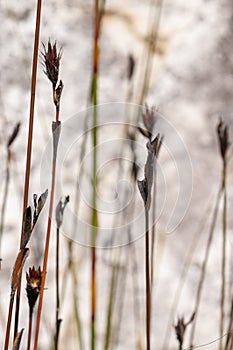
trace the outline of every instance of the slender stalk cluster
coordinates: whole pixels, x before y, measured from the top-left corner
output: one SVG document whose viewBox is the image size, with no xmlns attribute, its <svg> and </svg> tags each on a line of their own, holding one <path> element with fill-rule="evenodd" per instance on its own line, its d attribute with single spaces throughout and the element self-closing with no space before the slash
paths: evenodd
<svg viewBox="0 0 233 350">
<path fill-rule="evenodd" d="M 140 128 L 139 127 L 139 131 L 148 139 L 147 145 L 147 160 L 144 169 L 144 179 L 140 181 L 138 180 L 137 182 L 140 193 L 144 203 L 145 215 L 145 266 L 146 288 L 146 323 L 147 345 L 147 350 L 150 350 L 151 343 L 150 340 L 150 334 L 151 312 L 151 287 L 150 264 L 150 253 L 149 230 L 149 212 L 151 204 L 151 194 L 154 178 L 154 166 L 155 158 L 158 157 L 159 152 L 162 143 L 162 139 L 159 133 L 153 140 L 152 136 L 153 130 L 155 124 L 155 120 L 154 109 L 150 110 L 146 105 L 146 112 L 143 116 L 143 122 L 146 129 Z"/>
<path fill-rule="evenodd" d="M 59 71 L 61 56 L 61 50 L 57 51 L 56 41 L 52 45 L 49 39 L 47 47 L 47 50 L 44 44 L 44 53 L 42 53 L 43 61 L 44 71 L 46 75 L 52 84 L 53 101 L 56 109 L 55 117 L 55 121 L 52 122 L 53 150 L 52 171 L 52 176 L 50 198 L 49 211 L 45 244 L 44 253 L 43 268 L 42 273 L 40 293 L 37 316 L 35 336 L 34 345 L 34 350 L 37 350 L 38 342 L 40 325 L 44 291 L 47 267 L 49 251 L 51 228 L 53 212 L 53 208 L 55 188 L 56 172 L 57 152 L 61 129 L 61 122 L 59 121 L 60 107 L 60 102 L 63 86 L 61 79 L 57 87 L 59 75 Z"/>
<path fill-rule="evenodd" d="M 219 350 L 223 350 L 223 344 L 222 337 L 224 332 L 225 310 L 225 300 L 226 278 L 226 256 L 227 234 L 226 236 L 227 230 L 227 187 L 226 183 L 227 177 L 227 152 L 230 147 L 228 126 L 220 118 L 220 120 L 217 126 L 217 132 L 220 152 L 222 160 L 222 181 L 223 203 L 222 228 L 223 239 L 222 242 L 222 260 L 221 273 L 222 283 L 221 290 L 220 313 L 220 337 L 221 339 L 219 343 Z"/>
<path fill-rule="evenodd" d="M 59 318 L 60 305 L 59 282 L 59 257 L 60 249 L 59 244 L 60 232 L 60 228 L 62 224 L 63 220 L 63 216 L 65 208 L 69 201 L 69 196 L 66 196 L 64 200 L 60 199 L 56 208 L 56 222 L 57 226 L 56 245 L 56 317 L 55 338 L 54 336 L 55 342 L 55 350 L 59 349 L 58 348 L 58 342 L 60 327 L 62 319 Z"/>
</svg>

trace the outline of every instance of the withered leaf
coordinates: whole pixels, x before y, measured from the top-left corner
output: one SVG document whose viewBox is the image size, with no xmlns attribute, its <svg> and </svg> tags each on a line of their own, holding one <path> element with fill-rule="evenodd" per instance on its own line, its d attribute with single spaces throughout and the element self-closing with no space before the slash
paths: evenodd
<svg viewBox="0 0 233 350">
<path fill-rule="evenodd" d="M 139 125 L 138 129 L 143 136 L 149 139 L 151 139 L 152 135 L 151 132 L 144 128 L 141 128 Z"/>
<path fill-rule="evenodd" d="M 19 121 L 14 128 L 12 133 L 8 140 L 7 147 L 8 148 L 10 147 L 15 140 L 19 132 L 21 124 Z"/>
<path fill-rule="evenodd" d="M 17 288 L 20 276 L 25 262 L 29 254 L 29 249 L 27 248 L 22 248 L 19 252 L 16 259 L 13 270 L 11 280 L 11 297 L 13 297 Z"/>
<path fill-rule="evenodd" d="M 59 121 L 53 121 L 52 124 L 53 143 L 53 160 L 55 160 L 57 156 L 57 149 L 60 136 L 61 128 L 61 122 Z"/>
<path fill-rule="evenodd" d="M 32 207 L 28 206 L 25 211 L 24 214 L 23 232 L 24 233 L 23 248 L 25 248 L 30 238 L 31 233 L 32 229 L 32 217 L 31 208 Z"/>
<path fill-rule="evenodd" d="M 64 210 L 69 201 L 69 196 L 66 196 L 63 202 L 61 198 L 56 208 L 56 218 L 57 228 L 60 228 L 61 224 L 62 226 L 63 218 Z"/>
<path fill-rule="evenodd" d="M 148 195 L 148 190 L 147 183 L 146 179 L 142 179 L 144 180 L 137 180 L 137 184 L 141 195 L 144 202 L 145 207 L 146 206 Z"/>
<path fill-rule="evenodd" d="M 46 189 L 46 191 L 42 193 L 37 202 L 35 203 L 34 201 L 34 206 L 35 210 L 34 211 L 33 223 L 35 226 L 35 222 L 36 223 L 43 208 L 46 202 L 46 200 L 48 196 L 48 189 Z"/>
<path fill-rule="evenodd" d="M 24 329 L 21 329 L 21 331 L 17 333 L 15 337 L 13 346 L 13 350 L 19 350 L 22 337 Z"/>
</svg>

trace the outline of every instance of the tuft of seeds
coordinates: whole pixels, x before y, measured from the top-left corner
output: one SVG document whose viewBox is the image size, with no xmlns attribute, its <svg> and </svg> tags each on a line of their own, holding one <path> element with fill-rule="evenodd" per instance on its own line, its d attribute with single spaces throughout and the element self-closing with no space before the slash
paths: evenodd
<svg viewBox="0 0 233 350">
<path fill-rule="evenodd" d="M 30 272 L 26 273 L 26 278 L 27 284 L 26 289 L 30 313 L 32 313 L 36 302 L 40 292 L 41 283 L 42 275 L 40 267 L 36 270 L 34 266 L 31 268 L 29 268 L 29 271 Z"/>
<path fill-rule="evenodd" d="M 44 52 L 42 54 L 43 60 L 43 64 L 45 69 L 44 72 L 47 76 L 48 78 L 51 82 L 54 90 L 56 89 L 57 81 L 58 83 L 59 72 L 59 68 L 61 57 L 61 48 L 58 52 L 57 50 L 56 41 L 52 45 L 49 39 L 47 48 L 43 43 Z"/>
<path fill-rule="evenodd" d="M 155 107 L 149 108 L 147 104 L 145 106 L 145 111 L 142 115 L 143 123 L 147 131 L 152 135 L 154 127 L 156 121 L 155 110 L 156 112 Z"/>
</svg>

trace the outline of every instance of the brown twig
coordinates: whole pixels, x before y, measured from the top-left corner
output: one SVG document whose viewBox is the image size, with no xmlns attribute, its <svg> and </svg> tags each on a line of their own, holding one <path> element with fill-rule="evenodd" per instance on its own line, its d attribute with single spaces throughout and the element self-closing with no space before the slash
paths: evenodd
<svg viewBox="0 0 233 350">
<path fill-rule="evenodd" d="M 29 183 L 30 179 L 31 159 L 32 146 L 33 132 L 34 116 L 35 96 L 36 89 L 37 67 L 38 58 L 39 40 L 40 32 L 41 10 L 41 6 L 42 0 L 38 0 L 37 5 L 36 24 L 34 42 L 33 63 L 32 67 L 31 90 L 30 108 L 29 123 L 28 135 L 27 152 L 26 165 L 25 178 L 24 193 L 23 208 L 21 236 L 20 246 L 21 248 L 24 240 L 23 226 L 24 224 L 24 213 L 27 207 L 28 203 Z M 15 318 L 14 337 L 18 332 L 18 326 L 20 306 L 21 282 L 21 276 L 18 285 L 16 301 Z"/>
<path fill-rule="evenodd" d="M 48 258 L 50 241 L 51 229 L 53 210 L 55 187 L 56 175 L 56 171 L 57 153 L 60 134 L 61 126 L 61 122 L 59 121 L 60 103 L 61 94 L 63 87 L 62 80 L 56 89 L 56 86 L 58 79 L 59 68 L 60 58 L 61 58 L 60 51 L 57 55 L 56 45 L 56 41 L 52 46 L 49 40 L 48 45 L 48 50 L 43 53 L 44 61 L 44 65 L 46 69 L 45 73 L 52 84 L 53 97 L 53 101 L 56 108 L 55 119 L 52 123 L 53 149 L 52 172 L 51 188 L 50 197 L 49 212 L 47 225 L 47 229 L 44 252 L 43 267 L 38 309 L 37 316 L 35 336 L 34 345 L 34 350 L 37 350 L 39 334 L 42 308 L 44 291 L 47 269 Z M 55 97 L 54 94 L 54 88 L 55 90 Z"/>
</svg>

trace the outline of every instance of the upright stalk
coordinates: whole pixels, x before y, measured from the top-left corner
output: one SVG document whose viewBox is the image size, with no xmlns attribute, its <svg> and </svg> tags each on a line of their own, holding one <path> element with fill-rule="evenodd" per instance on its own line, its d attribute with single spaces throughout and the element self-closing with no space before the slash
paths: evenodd
<svg viewBox="0 0 233 350">
<path fill-rule="evenodd" d="M 214 209 L 213 216 L 208 235 L 208 239 L 205 252 L 204 259 L 202 264 L 201 273 L 198 285 L 196 297 L 194 310 L 195 316 L 195 318 L 192 324 L 190 339 L 190 349 L 194 348 L 193 347 L 193 343 L 195 334 L 196 324 L 198 314 L 200 303 L 202 290 L 204 282 L 209 255 L 212 242 L 213 238 L 213 235 L 216 224 L 219 207 L 222 191 L 222 187 L 220 187 L 217 196 Z"/>
<path fill-rule="evenodd" d="M 29 311 L 29 315 L 28 330 L 28 335 L 27 346 L 27 350 L 30 350 L 31 338 L 32 328 L 33 312 L 32 313 L 30 309 Z"/>
<path fill-rule="evenodd" d="M 154 169 L 154 179 L 155 177 L 154 183 L 153 194 L 152 201 L 153 199 L 152 210 L 152 223 L 151 242 L 151 292 L 152 294 L 154 275 L 154 254 L 156 235 L 156 162 L 155 160 Z"/>
<path fill-rule="evenodd" d="M 145 208 L 145 258 L 145 266 L 146 286 L 146 332 L 147 338 L 146 336 L 147 342 L 147 350 L 150 350 L 150 320 L 151 296 L 150 275 L 150 261 L 149 240 L 149 212 L 147 208 Z"/>
<path fill-rule="evenodd" d="M 92 208 L 92 218 L 91 222 L 92 228 L 92 244 L 91 253 L 92 257 L 91 270 L 91 349 L 95 350 L 95 329 L 96 307 L 96 240 L 98 232 L 98 215 L 96 206 L 97 180 L 96 171 L 97 173 L 97 112 L 98 94 L 97 96 L 98 88 L 98 77 L 99 55 L 99 43 L 100 21 L 100 16 L 99 1 L 95 0 L 95 26 L 94 39 L 93 58 L 92 89 L 91 94 L 93 106 L 92 145 L 93 145 L 93 162 L 92 166 L 93 176 Z"/>
<path fill-rule="evenodd" d="M 60 303 L 59 290 L 59 241 L 60 231 L 58 227 L 57 226 L 56 235 L 56 323 L 55 342 L 55 350 L 59 349 L 58 348 L 58 340 L 60 324 L 61 320 L 59 318 Z"/>
<path fill-rule="evenodd" d="M 36 324 L 35 338 L 34 343 L 34 350 L 37 350 L 39 334 L 42 308 L 44 291 L 45 282 L 46 278 L 47 268 L 49 249 L 53 211 L 54 197 L 55 189 L 56 173 L 57 153 L 60 134 L 61 126 L 61 122 L 59 121 L 60 105 L 60 100 L 63 88 L 63 84 L 61 80 L 57 86 L 59 72 L 59 68 L 61 56 L 61 51 L 57 52 L 56 42 L 52 45 L 49 39 L 48 46 L 48 50 L 44 45 L 44 51 L 43 55 L 44 61 L 45 73 L 52 84 L 53 97 L 53 101 L 55 105 L 56 109 L 55 116 L 55 121 L 52 122 L 53 153 L 52 164 L 52 173 L 50 198 L 49 211 L 47 226 L 47 230 L 45 243 L 43 265 L 43 269 L 41 279 L 41 284 Z"/>
<path fill-rule="evenodd" d="M 226 265 L 226 242 L 227 220 L 227 192 L 226 187 L 227 187 L 226 183 L 227 169 L 227 152 L 230 144 L 229 140 L 228 131 L 228 126 L 220 118 L 220 120 L 217 126 L 217 132 L 218 138 L 221 157 L 223 166 L 222 171 L 222 181 L 223 203 L 222 229 L 223 238 L 222 245 L 222 254 L 221 275 L 222 283 L 221 290 L 220 313 L 220 335 L 219 350 L 223 350 L 223 334 L 224 328 L 225 312 L 224 308 L 225 304 L 225 291 L 226 279 L 225 275 Z"/>
<path fill-rule="evenodd" d="M 32 143 L 33 135 L 34 113 L 35 100 L 36 84 L 37 70 L 38 54 L 39 42 L 40 30 L 41 12 L 41 8 L 42 0 L 38 0 L 37 5 L 36 24 L 34 42 L 33 63 L 32 67 L 31 90 L 30 108 L 29 125 L 28 133 L 27 154 L 26 163 L 25 180 L 24 189 L 23 212 L 22 219 L 21 240 L 20 245 L 21 249 L 24 238 L 23 227 L 24 213 L 27 207 L 28 201 L 29 185 L 30 177 L 31 161 Z M 18 332 L 18 326 L 20 305 L 21 283 L 21 277 L 20 277 L 18 286 L 17 291 L 16 304 L 15 313 L 15 317 L 14 338 Z"/>
<path fill-rule="evenodd" d="M 226 242 L 227 220 L 227 189 L 226 182 L 227 168 L 227 164 L 226 159 L 223 163 L 222 183 L 223 199 L 223 205 L 222 226 L 223 239 L 222 244 L 222 263 L 221 270 L 222 284 L 221 288 L 220 317 L 220 335 L 219 350 L 223 350 L 223 339 L 224 327 L 225 313 L 224 309 L 225 303 L 225 294 L 226 276 L 225 278 L 226 271 L 225 273 L 226 267 Z"/>
<path fill-rule="evenodd" d="M 44 290 L 45 282 L 47 270 L 47 266 L 49 249 L 50 238 L 51 228 L 51 223 L 53 211 L 54 195 L 55 190 L 56 168 L 56 152 L 54 152 L 54 154 L 52 166 L 52 178 L 51 189 L 50 198 L 49 213 L 47 226 L 47 230 L 45 246 L 44 252 L 43 267 L 40 292 L 38 310 L 37 315 L 36 328 L 34 344 L 34 350 L 37 350 L 39 334 L 40 326 L 41 313 L 42 309 Z M 58 127 L 56 128 L 60 128 L 60 123 Z"/>
</svg>

